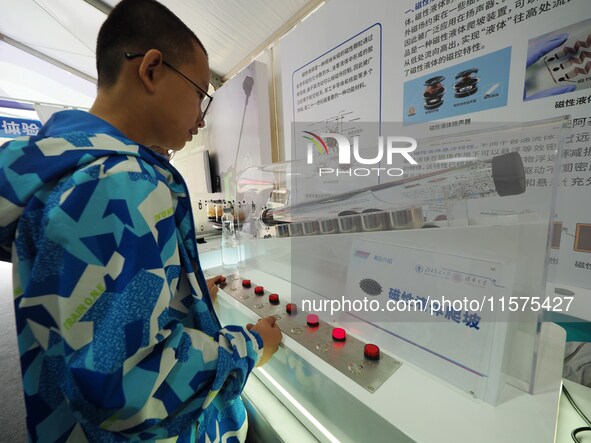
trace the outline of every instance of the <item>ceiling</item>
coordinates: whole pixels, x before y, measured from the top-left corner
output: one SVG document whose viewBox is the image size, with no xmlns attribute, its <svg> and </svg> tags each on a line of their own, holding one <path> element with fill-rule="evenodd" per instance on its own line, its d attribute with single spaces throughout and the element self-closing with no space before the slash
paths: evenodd
<svg viewBox="0 0 591 443">
<path fill-rule="evenodd" d="M 322 0 L 160 0 L 189 26 L 201 40 L 209 54 L 211 71 L 223 78 L 234 74 L 255 56 L 321 4 Z M 0 0 L 0 39 L 46 60 L 90 81 L 96 80 L 95 59 L 95 44 L 99 29 L 108 11 L 120 0 Z"/>
</svg>

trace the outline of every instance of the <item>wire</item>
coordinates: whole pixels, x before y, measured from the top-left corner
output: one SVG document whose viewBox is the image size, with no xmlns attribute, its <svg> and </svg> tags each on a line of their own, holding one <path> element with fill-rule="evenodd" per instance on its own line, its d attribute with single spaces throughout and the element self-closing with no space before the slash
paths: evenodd
<svg viewBox="0 0 591 443">
<path fill-rule="evenodd" d="M 581 443 L 577 436 L 578 433 L 591 431 L 591 422 L 587 416 L 583 413 L 574 400 L 567 389 L 563 383 L 562 390 L 567 399 L 573 408 L 579 415 L 587 424 L 588 426 L 584 427 L 580 427 L 575 429 L 571 432 L 571 437 L 575 443 Z M 571 356 L 575 354 L 581 348 L 579 347 Z"/>
<path fill-rule="evenodd" d="M 591 427 L 580 427 L 575 429 L 571 432 L 571 436 L 575 443 L 581 443 L 579 439 L 577 438 L 577 434 L 581 433 L 582 432 L 587 432 L 591 431 Z"/>
<path fill-rule="evenodd" d="M 572 407 L 587 424 L 587 427 L 581 427 L 574 429 L 571 433 L 572 440 L 576 443 L 581 443 L 577 436 L 578 433 L 591 431 L 591 422 L 587 416 L 582 412 L 578 406 L 574 401 L 564 384 L 562 386 L 562 390 Z M 572 354 L 578 352 L 578 349 Z"/>
<path fill-rule="evenodd" d="M 580 409 L 576 403 L 574 401 L 564 384 L 562 386 L 562 390 L 570 404 L 580 416 L 586 423 L 590 428 L 591 426 L 591 421 L 586 416 Z"/>
</svg>

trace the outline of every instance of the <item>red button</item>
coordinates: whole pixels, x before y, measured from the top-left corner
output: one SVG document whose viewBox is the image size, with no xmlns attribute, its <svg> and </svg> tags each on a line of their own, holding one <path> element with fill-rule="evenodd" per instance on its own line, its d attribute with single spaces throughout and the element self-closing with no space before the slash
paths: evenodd
<svg viewBox="0 0 591 443">
<path fill-rule="evenodd" d="M 269 295 L 269 302 L 272 304 L 279 304 L 279 295 L 275 293 Z"/>
<path fill-rule="evenodd" d="M 242 282 L 242 286 L 247 288 L 251 286 L 251 281 L 248 279 L 244 279 Z"/>
<path fill-rule="evenodd" d="M 264 294 L 264 287 L 262 286 L 256 286 L 254 290 L 255 294 L 262 295 Z"/>
<path fill-rule="evenodd" d="M 295 315 L 297 312 L 297 305 L 293 303 L 290 303 L 286 305 L 286 312 L 291 315 Z"/>
<path fill-rule="evenodd" d="M 225 276 L 221 276 L 215 283 L 220 286 L 225 285 L 226 283 L 226 278 Z"/>
<path fill-rule="evenodd" d="M 333 340 L 338 342 L 342 342 L 346 340 L 346 331 L 342 328 L 334 328 L 332 332 L 332 336 Z"/>
<path fill-rule="evenodd" d="M 380 356 L 380 350 L 378 346 L 373 344 L 366 344 L 364 347 L 364 355 L 367 359 L 372 360 L 379 360 Z"/>
<path fill-rule="evenodd" d="M 307 317 L 307 322 L 308 326 L 313 327 L 317 327 L 319 324 L 319 317 L 315 314 L 308 314 Z"/>
</svg>

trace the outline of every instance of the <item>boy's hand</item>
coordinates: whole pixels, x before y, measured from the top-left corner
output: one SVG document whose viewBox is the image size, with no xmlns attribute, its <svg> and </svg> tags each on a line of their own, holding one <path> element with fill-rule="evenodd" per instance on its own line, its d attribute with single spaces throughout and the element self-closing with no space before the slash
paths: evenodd
<svg viewBox="0 0 591 443">
<path fill-rule="evenodd" d="M 263 354 L 257 365 L 258 366 L 263 366 L 266 362 L 270 360 L 274 353 L 277 351 L 282 339 L 282 335 L 281 331 L 276 323 L 276 318 L 272 316 L 262 318 L 254 325 L 250 323 L 246 325 L 246 329 L 255 331 L 260 335 L 263 340 L 264 345 L 263 350 Z"/>
<path fill-rule="evenodd" d="M 213 277 L 206 280 L 209 292 L 213 304 L 215 304 L 217 300 L 217 296 L 218 288 L 225 286 L 226 282 L 226 277 L 221 275 L 217 275 Z"/>
</svg>

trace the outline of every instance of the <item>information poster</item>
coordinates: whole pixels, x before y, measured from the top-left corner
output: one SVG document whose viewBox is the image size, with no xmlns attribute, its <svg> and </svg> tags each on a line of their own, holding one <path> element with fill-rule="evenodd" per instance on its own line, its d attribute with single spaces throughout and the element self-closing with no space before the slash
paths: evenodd
<svg viewBox="0 0 591 443">
<path fill-rule="evenodd" d="M 436 120 L 479 111 L 501 107 L 507 105 L 509 68 L 511 52 L 510 47 L 505 49 L 450 67 L 405 83 L 404 88 L 404 122 L 408 124 Z"/>
<path fill-rule="evenodd" d="M 499 301 L 511 293 L 511 268 L 501 263 L 367 241 L 357 240 L 353 243 L 345 290 L 345 298 L 352 301 L 352 314 L 381 327 L 407 345 L 396 350 L 406 358 L 466 390 L 472 390 L 481 398 L 494 402 L 500 378 L 507 324 L 505 314 L 498 309 Z M 355 310 L 355 303 L 369 305 L 364 309 Z M 428 322 L 428 328 L 420 327 Z"/>
<path fill-rule="evenodd" d="M 322 125 L 341 110 L 352 112 L 358 108 L 357 117 L 375 122 L 378 118 L 367 110 L 381 109 L 379 123 L 402 123 L 403 133 L 418 138 L 439 137 L 475 129 L 476 124 L 499 125 L 570 116 L 552 182 L 545 180 L 554 159 L 546 153 L 538 153 L 533 143 L 530 152 L 522 152 L 530 186 L 550 189 L 558 180 L 549 280 L 572 289 L 581 297 L 575 298 L 573 315 L 591 319 L 591 119 L 591 10 L 588 0 L 402 0 L 397 2 L 374 0 L 360 4 L 352 0 L 331 1 L 281 41 L 283 78 L 299 79 L 301 69 L 344 43 L 354 35 L 364 35 L 378 22 L 381 30 L 381 64 L 380 97 L 373 93 L 378 87 L 364 88 L 352 102 L 329 101 L 330 105 L 313 111 L 302 109 L 296 90 L 289 81 L 283 87 L 286 158 L 306 158 L 302 148 L 291 146 L 294 138 L 289 129 L 294 122 L 310 121 Z M 438 147 L 430 147 L 431 152 L 414 151 L 419 160 L 427 157 L 434 162 L 453 162 L 449 152 L 437 151 Z"/>
</svg>

